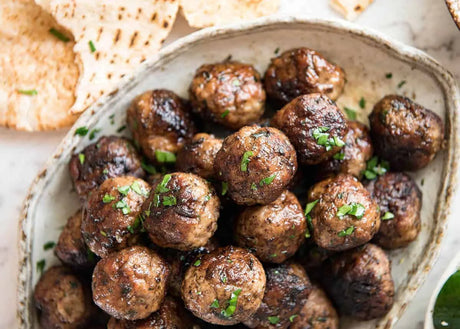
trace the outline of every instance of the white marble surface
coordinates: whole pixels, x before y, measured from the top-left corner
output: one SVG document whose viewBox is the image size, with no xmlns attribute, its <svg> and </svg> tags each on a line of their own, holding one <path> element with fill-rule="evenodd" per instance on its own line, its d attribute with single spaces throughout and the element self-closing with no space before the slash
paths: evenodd
<svg viewBox="0 0 460 329">
<path fill-rule="evenodd" d="M 20 210 L 29 185 L 52 153 L 64 135 L 66 131 L 33 134 L 11 131 L 0 127 L 0 283 L 0 329 L 7 328 L 12 329 L 17 327 L 15 316 L 16 311 L 17 241 L 17 222 Z M 356 23 L 382 32 L 394 38 L 425 51 L 439 61 L 460 79 L 460 33 L 451 19 L 443 0 L 375 0 L 374 4 L 357 19 Z M 448 228 L 444 239 L 440 256 L 434 268 L 397 325 L 397 329 L 418 329 L 423 327 L 423 319 L 430 295 L 448 262 L 460 248 L 460 221 L 456 219 L 460 214 L 460 194 L 456 194 Z M 321 18 L 336 19 L 341 17 L 330 9 L 327 0 L 281 0 L 282 4 L 279 14 L 300 15 Z M 193 31 L 183 20 L 178 19 L 168 42 Z"/>
</svg>

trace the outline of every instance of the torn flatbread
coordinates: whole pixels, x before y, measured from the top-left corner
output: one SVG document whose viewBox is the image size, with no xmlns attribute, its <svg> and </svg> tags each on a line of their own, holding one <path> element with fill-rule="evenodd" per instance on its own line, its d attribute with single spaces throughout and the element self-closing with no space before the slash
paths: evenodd
<svg viewBox="0 0 460 329">
<path fill-rule="evenodd" d="M 355 20 L 374 0 L 331 0 L 330 5 L 336 10 L 340 13 L 348 20 Z"/>
</svg>

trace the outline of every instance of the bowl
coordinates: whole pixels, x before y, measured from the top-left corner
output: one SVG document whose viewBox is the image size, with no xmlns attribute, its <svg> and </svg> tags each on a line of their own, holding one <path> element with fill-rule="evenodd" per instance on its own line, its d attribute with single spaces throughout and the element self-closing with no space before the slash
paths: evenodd
<svg viewBox="0 0 460 329">
<path fill-rule="evenodd" d="M 423 191 L 424 199 L 422 210 L 422 229 L 418 239 L 407 248 L 389 252 L 396 289 L 394 307 L 384 318 L 372 321 L 360 322 L 344 317 L 341 328 L 367 329 L 374 328 L 392 328 L 401 315 L 430 270 L 438 253 L 449 211 L 456 177 L 457 153 L 457 110 L 459 106 L 459 92 L 451 74 L 426 54 L 372 31 L 344 21 L 332 21 L 286 17 L 282 18 L 265 18 L 226 27 L 205 29 L 192 34 L 166 47 L 147 61 L 136 71 L 121 82 L 116 90 L 101 99 L 84 113 L 69 132 L 33 183 L 26 199 L 20 222 L 18 294 L 18 322 L 21 329 L 38 328 L 36 313 L 33 304 L 33 288 L 40 276 L 35 264 L 43 258 L 48 266 L 58 262 L 51 250 L 45 251 L 43 245 L 49 241 L 56 241 L 66 220 L 79 206 L 78 197 L 73 190 L 67 167 L 71 154 L 92 142 L 88 138 L 75 135 L 75 128 L 83 126 L 102 129 L 98 136 L 105 134 L 117 134 L 117 129 L 125 123 L 125 111 L 135 96 L 149 89 L 166 87 L 186 98 L 188 86 L 196 69 L 203 63 L 222 61 L 230 56 L 234 59 L 254 64 L 260 72 L 264 72 L 271 58 L 277 53 L 294 47 L 305 46 L 320 51 L 330 60 L 343 67 L 347 74 L 347 83 L 343 94 L 337 101 L 338 105 L 357 109 L 359 120 L 365 122 L 373 104 L 386 94 L 395 93 L 406 95 L 434 111 L 443 118 L 446 126 L 446 147 L 428 167 L 412 175 Z M 363 96 L 366 101 L 366 109 L 359 109 L 359 101 Z"/>
</svg>

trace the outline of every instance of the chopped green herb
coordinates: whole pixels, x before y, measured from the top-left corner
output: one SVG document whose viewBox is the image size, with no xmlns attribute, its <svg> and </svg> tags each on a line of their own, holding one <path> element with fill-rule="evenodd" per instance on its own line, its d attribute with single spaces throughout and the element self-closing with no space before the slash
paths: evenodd
<svg viewBox="0 0 460 329">
<path fill-rule="evenodd" d="M 268 256 L 271 258 L 273 258 L 277 257 L 277 254 L 275 253 Z"/>
<path fill-rule="evenodd" d="M 257 185 L 255 183 L 251 183 L 251 190 L 257 190 Z"/>
<path fill-rule="evenodd" d="M 221 277 L 220 278 L 222 283 L 226 283 L 227 282 L 227 278 L 225 274 L 221 274 Z"/>
<path fill-rule="evenodd" d="M 129 185 L 125 185 L 127 186 L 121 186 L 116 189 L 119 191 L 120 195 L 121 194 L 125 196 L 128 195 L 128 194 L 130 190 L 131 189 Z"/>
<path fill-rule="evenodd" d="M 366 101 L 365 101 L 364 97 L 361 97 L 360 102 L 359 100 L 359 105 L 361 109 L 365 109 L 366 105 Z"/>
<path fill-rule="evenodd" d="M 421 186 L 424 186 L 425 180 L 423 177 L 421 181 Z"/>
<path fill-rule="evenodd" d="M 219 303 L 217 299 L 215 299 L 210 306 L 210 308 L 219 308 Z"/>
<path fill-rule="evenodd" d="M 251 151 L 246 151 L 243 155 L 241 162 L 240 169 L 241 171 L 246 172 L 248 169 L 248 165 L 250 161 L 250 157 L 254 155 L 255 154 Z"/>
<path fill-rule="evenodd" d="M 78 154 L 79 160 L 81 165 L 83 165 L 85 161 L 85 154 L 81 153 Z"/>
<path fill-rule="evenodd" d="M 381 220 L 385 221 L 386 220 L 390 220 L 394 218 L 395 217 L 393 213 L 389 212 L 385 212 L 385 213 L 381 219 Z"/>
<path fill-rule="evenodd" d="M 78 128 L 75 131 L 75 135 L 84 136 L 86 136 L 89 130 L 87 127 L 83 126 Z"/>
<path fill-rule="evenodd" d="M 123 214 L 125 215 L 129 214 L 131 210 L 129 206 L 123 198 L 112 206 L 117 209 L 121 209 Z"/>
<path fill-rule="evenodd" d="M 392 73 L 388 73 L 384 76 L 388 79 L 391 79 L 393 77 Z"/>
<path fill-rule="evenodd" d="M 270 316 L 269 315 L 268 320 L 270 323 L 270 324 L 274 325 L 278 323 L 280 320 L 281 319 L 277 316 Z"/>
<path fill-rule="evenodd" d="M 343 160 L 345 156 L 345 153 L 343 152 L 338 152 L 340 153 L 336 153 L 333 157 L 334 159 L 339 160 Z"/>
<path fill-rule="evenodd" d="M 105 237 L 107 237 L 107 233 L 104 231 L 100 230 L 100 234 Z"/>
<path fill-rule="evenodd" d="M 49 34 L 50 33 L 54 36 L 60 40 L 64 42 L 66 42 L 70 41 L 70 38 L 65 35 L 61 32 L 57 30 L 54 28 L 50 28 L 49 30 Z"/>
<path fill-rule="evenodd" d="M 138 181 L 134 181 L 130 186 L 133 191 L 137 194 L 142 196 L 147 197 L 149 194 L 147 190 L 140 186 Z"/>
<path fill-rule="evenodd" d="M 156 168 L 153 166 L 147 163 L 143 160 L 141 162 L 141 166 L 147 173 L 152 174 L 156 174 L 157 172 Z"/>
<path fill-rule="evenodd" d="M 38 94 L 38 91 L 34 89 L 29 90 L 19 89 L 17 91 L 18 93 L 30 96 L 33 96 Z"/>
<path fill-rule="evenodd" d="M 126 125 L 122 125 L 124 126 L 120 126 L 117 130 L 117 133 L 120 133 L 126 129 Z"/>
<path fill-rule="evenodd" d="M 51 249 L 53 249 L 55 247 L 56 243 L 53 241 L 48 241 L 50 242 L 45 243 L 43 247 L 43 248 L 45 251 Z"/>
<path fill-rule="evenodd" d="M 337 212 L 336 214 L 341 220 L 344 216 L 348 215 L 352 215 L 359 219 L 363 217 L 365 212 L 365 208 L 362 204 L 358 203 L 352 203 L 350 204 L 346 204 L 340 207 Z"/>
<path fill-rule="evenodd" d="M 241 83 L 238 79 L 234 79 L 232 83 L 234 87 L 235 86 L 240 86 L 241 84 Z"/>
<path fill-rule="evenodd" d="M 261 186 L 268 185 L 272 183 L 273 181 L 277 176 L 276 172 L 275 174 L 272 175 L 261 180 L 259 184 Z"/>
<path fill-rule="evenodd" d="M 403 87 L 406 83 L 405 79 L 404 81 L 403 79 L 398 85 L 397 87 L 399 88 Z"/>
<path fill-rule="evenodd" d="M 346 144 L 337 136 L 331 137 L 329 137 L 328 131 L 331 129 L 328 127 L 320 127 L 313 130 L 312 135 L 316 141 L 318 145 L 324 146 L 326 148 L 326 152 L 327 151 L 331 150 L 333 146 L 342 147 Z"/>
<path fill-rule="evenodd" d="M 156 187 L 155 192 L 162 193 L 164 193 L 169 192 L 169 188 L 166 188 L 167 183 L 168 184 L 172 177 L 171 178 L 171 174 L 166 174 L 163 178 L 161 182 Z"/>
<path fill-rule="evenodd" d="M 280 50 L 280 47 L 277 47 L 274 52 L 274 54 L 278 54 Z"/>
<path fill-rule="evenodd" d="M 346 113 L 348 118 L 351 120 L 356 120 L 357 116 L 356 111 L 350 108 L 346 107 L 344 109 Z"/>
<path fill-rule="evenodd" d="M 172 206 L 177 204 L 177 202 L 175 196 L 165 196 L 164 195 L 162 204 L 165 206 Z"/>
<path fill-rule="evenodd" d="M 205 196 L 204 201 L 207 202 L 210 200 L 211 196 L 209 194 Z"/>
<path fill-rule="evenodd" d="M 291 315 L 289 318 L 289 322 L 290 320 L 291 324 L 298 315 L 294 314 L 295 315 Z"/>
<path fill-rule="evenodd" d="M 335 136 L 333 138 L 335 146 L 340 147 L 341 149 L 341 147 L 345 146 L 345 142 L 340 139 L 339 137 Z"/>
<path fill-rule="evenodd" d="M 47 262 L 43 259 L 38 261 L 37 261 L 36 265 L 37 269 L 37 272 L 41 273 L 39 274 L 43 274 L 43 273 L 46 263 Z"/>
<path fill-rule="evenodd" d="M 195 261 L 193 265 L 196 267 L 200 266 L 201 264 L 201 260 L 199 259 Z"/>
<path fill-rule="evenodd" d="M 115 114 L 113 114 L 109 116 L 111 126 L 112 125 L 115 123 L 114 118 L 115 118 Z"/>
<path fill-rule="evenodd" d="M 115 197 L 109 194 L 105 194 L 103 197 L 102 201 L 104 202 L 102 203 L 109 203 L 114 200 L 115 200 Z"/>
<path fill-rule="evenodd" d="M 93 42 L 93 41 L 90 40 L 88 43 L 89 47 L 91 52 L 94 53 L 96 50 L 96 48 Z"/>
<path fill-rule="evenodd" d="M 319 201 L 319 199 L 316 200 L 311 202 L 306 205 L 305 212 L 305 216 L 309 215 L 309 214 L 311 211 Z"/>
<path fill-rule="evenodd" d="M 355 228 L 354 226 L 351 226 L 346 229 L 339 232 L 338 233 L 337 235 L 340 237 L 343 237 L 348 236 L 352 234 L 354 232 Z"/>
<path fill-rule="evenodd" d="M 228 301 L 228 305 L 226 309 L 224 310 L 222 310 L 221 314 L 225 317 L 229 318 L 230 317 L 233 315 L 236 309 L 238 297 L 241 292 L 241 289 L 238 289 L 233 292 L 232 292 L 230 300 Z"/>
<path fill-rule="evenodd" d="M 101 130 L 100 128 L 96 128 L 92 130 L 89 135 L 89 140 L 93 140 L 96 136 L 96 134 L 100 132 Z"/>
<path fill-rule="evenodd" d="M 367 166 L 365 172 L 364 170 L 364 175 L 366 179 L 371 180 L 375 179 L 378 175 L 380 176 L 385 174 L 385 173 L 389 171 L 389 164 L 387 161 L 381 160 L 379 163 L 379 159 L 376 155 L 367 162 Z"/>
<path fill-rule="evenodd" d="M 221 118 L 225 118 L 230 112 L 229 110 L 225 110 L 221 115 Z"/>
<path fill-rule="evenodd" d="M 176 158 L 175 154 L 167 151 L 155 150 L 155 156 L 156 160 L 160 163 L 174 163 L 176 162 Z"/>
<path fill-rule="evenodd" d="M 106 175 L 109 173 L 109 170 L 106 168 L 101 172 Z"/>
<path fill-rule="evenodd" d="M 222 182 L 222 190 L 221 194 L 222 196 L 226 195 L 226 194 L 228 190 L 228 183 L 226 182 Z"/>
</svg>

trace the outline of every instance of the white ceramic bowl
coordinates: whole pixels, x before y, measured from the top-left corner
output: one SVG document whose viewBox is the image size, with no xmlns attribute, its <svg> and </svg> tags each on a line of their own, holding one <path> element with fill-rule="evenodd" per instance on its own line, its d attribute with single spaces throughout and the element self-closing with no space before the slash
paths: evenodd
<svg viewBox="0 0 460 329">
<path fill-rule="evenodd" d="M 101 99 L 81 116 L 33 184 L 26 200 L 20 223 L 18 298 L 18 319 L 20 328 L 37 328 L 36 315 L 32 300 L 33 288 L 39 277 L 35 265 L 38 260 L 45 259 L 48 266 L 57 262 L 52 252 L 43 250 L 44 242 L 56 240 L 66 220 L 79 206 L 67 169 L 67 164 L 72 153 L 90 143 L 87 137 L 74 136 L 75 127 L 102 128 L 101 134 L 114 134 L 119 126 L 124 124 L 126 108 L 136 95 L 146 90 L 156 88 L 168 88 L 185 97 L 194 72 L 203 63 L 220 61 L 232 55 L 233 59 L 254 64 L 260 72 L 264 72 L 276 49 L 283 51 L 294 47 L 305 46 L 319 51 L 332 61 L 343 67 L 347 75 L 347 82 L 344 93 L 338 100 L 340 107 L 344 105 L 358 109 L 359 98 L 365 97 L 367 105 L 365 110 L 359 110 L 359 119 L 365 122 L 373 104 L 386 94 L 397 93 L 407 95 L 439 114 L 446 124 L 446 147 L 429 166 L 413 175 L 423 191 L 422 230 L 418 239 L 407 248 L 390 252 L 396 289 L 394 306 L 387 316 L 377 321 L 359 322 L 348 319 L 342 319 L 342 328 L 392 328 L 424 279 L 437 256 L 451 202 L 452 190 L 455 181 L 457 145 L 456 140 L 459 93 L 451 74 L 423 52 L 389 39 L 377 33 L 343 21 L 306 20 L 291 18 L 266 18 L 261 20 L 220 28 L 206 29 L 187 36 L 165 48 L 146 62 L 135 72 L 121 83 L 116 91 Z M 109 116 L 114 114 L 116 124 L 111 126 Z M 401 81 L 407 81 L 402 88 L 397 87 Z M 385 78 L 390 71 L 393 78 Z"/>
</svg>

